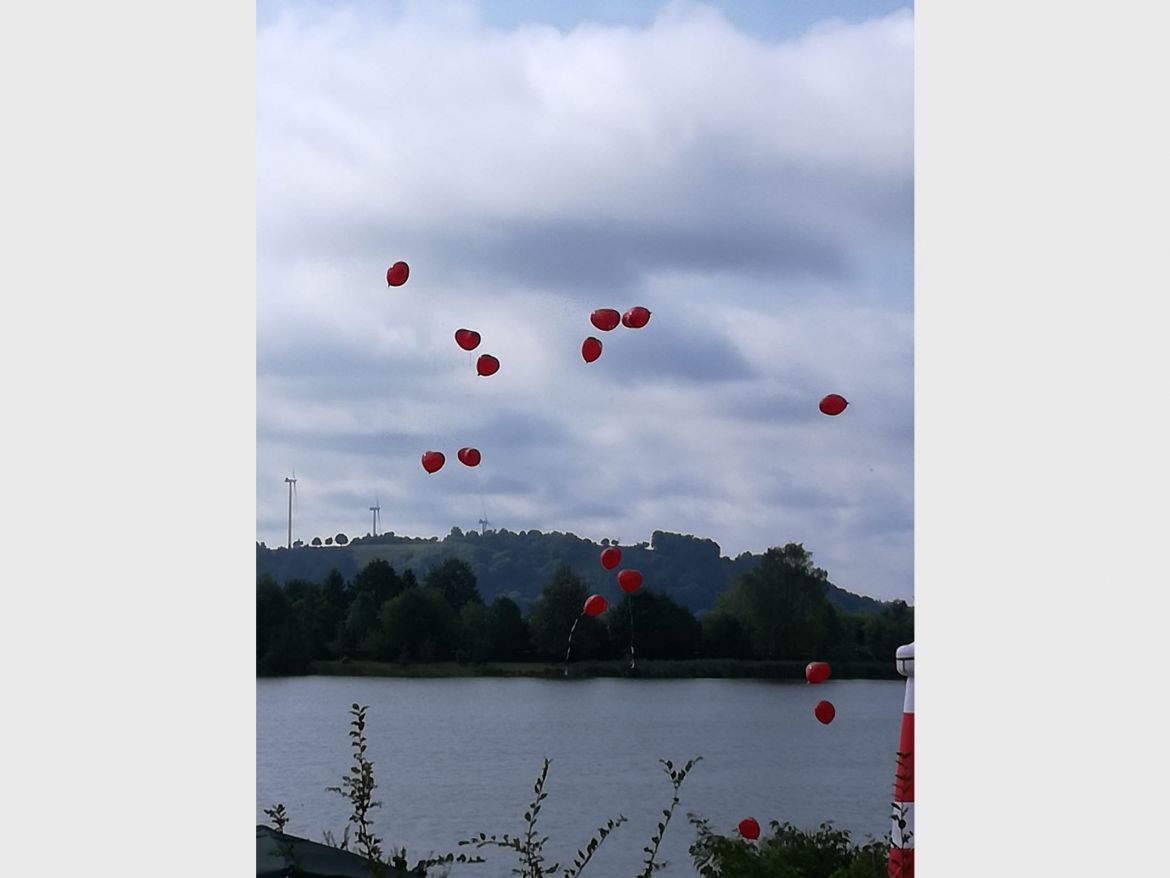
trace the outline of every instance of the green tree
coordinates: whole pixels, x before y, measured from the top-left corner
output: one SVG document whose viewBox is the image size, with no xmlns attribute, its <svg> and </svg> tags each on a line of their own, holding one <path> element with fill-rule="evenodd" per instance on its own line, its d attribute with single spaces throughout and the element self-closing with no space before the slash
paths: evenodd
<svg viewBox="0 0 1170 878">
<path fill-rule="evenodd" d="M 633 642 L 636 657 L 655 659 L 684 659 L 696 657 L 699 653 L 702 639 L 702 627 L 690 611 L 680 605 L 667 594 L 643 588 L 633 594 L 627 594 L 606 614 L 611 642 L 617 652 L 624 656 L 629 654 L 631 639 L 631 610 L 633 619 Z"/>
<path fill-rule="evenodd" d="M 455 654 L 457 661 L 483 662 L 488 658 L 489 644 L 486 625 L 488 610 L 481 602 L 468 601 L 458 613 L 458 643 Z"/>
<path fill-rule="evenodd" d="M 355 595 L 347 610 L 341 625 L 338 650 L 341 655 L 354 655 L 371 659 L 369 636 L 377 631 L 379 623 L 378 616 L 380 605 L 371 591 L 361 591 Z"/>
<path fill-rule="evenodd" d="M 403 579 L 399 577 L 390 563 L 384 559 L 376 558 L 368 563 L 353 579 L 351 590 L 354 594 L 370 593 L 376 605 L 379 609 L 384 602 L 397 596 L 409 586 Z"/>
<path fill-rule="evenodd" d="M 424 587 L 436 590 L 445 598 L 453 610 L 458 613 L 468 602 L 484 603 L 477 589 L 477 579 L 469 563 L 459 558 L 448 558 L 428 572 L 424 579 Z"/>
<path fill-rule="evenodd" d="M 754 656 L 763 659 L 800 658 L 816 651 L 822 646 L 824 638 L 827 574 L 812 565 L 811 555 L 800 544 L 788 543 L 782 548 L 768 548 L 755 570 L 741 574 L 734 586 L 717 601 L 716 609 L 731 612 L 748 632 Z"/>
<path fill-rule="evenodd" d="M 308 597 L 303 584 L 298 586 L 301 597 L 296 601 L 290 600 L 288 592 L 277 585 L 271 577 L 262 577 L 258 584 L 257 629 L 257 674 L 292 675 L 308 673 L 311 661 L 317 656 L 317 646 L 308 605 L 312 598 Z"/>
<path fill-rule="evenodd" d="M 878 613 L 867 615 L 864 622 L 864 636 L 867 649 L 874 659 L 892 661 L 898 647 L 914 641 L 913 610 L 904 601 L 896 600 L 884 606 Z"/>
<path fill-rule="evenodd" d="M 487 652 L 489 660 L 500 661 L 517 661 L 523 659 L 531 649 L 528 627 L 516 602 L 504 595 L 496 598 L 488 608 L 485 624 L 487 639 Z"/>
<path fill-rule="evenodd" d="M 266 574 L 258 578 L 257 589 L 257 626 L 256 649 L 258 663 L 268 653 L 277 634 L 286 623 L 290 612 L 290 604 L 283 590 L 271 575 Z"/>
<path fill-rule="evenodd" d="M 299 675 L 306 674 L 314 657 L 313 638 L 300 617 L 293 615 L 274 635 L 269 648 L 259 664 L 258 672 L 267 675 Z"/>
<path fill-rule="evenodd" d="M 303 591 L 291 605 L 291 615 L 308 641 L 312 659 L 326 659 L 336 657 L 339 640 L 339 630 L 343 615 L 341 610 L 329 603 L 325 597 L 321 586 L 315 585 Z"/>
<path fill-rule="evenodd" d="M 732 613 L 718 609 L 704 616 L 701 622 L 703 631 L 703 656 L 714 658 L 750 659 L 753 654 L 747 630 Z"/>
<path fill-rule="evenodd" d="M 438 591 L 424 588 L 407 589 L 383 605 L 379 613 L 378 641 L 375 649 L 376 657 L 383 660 L 404 662 L 445 660 L 452 657 L 458 633 L 456 614 Z"/>
<path fill-rule="evenodd" d="M 265 674 L 306 674 L 313 659 L 330 657 L 340 615 L 323 597 L 321 586 L 301 579 L 292 580 L 282 589 L 271 576 L 265 575 L 258 580 L 257 597 L 257 672 Z"/>
<path fill-rule="evenodd" d="M 332 568 L 322 584 L 322 594 L 329 603 L 343 613 L 347 608 L 353 596 L 347 587 L 343 576 L 336 568 Z"/>
<path fill-rule="evenodd" d="M 560 564 L 534 603 L 529 618 L 529 629 L 532 645 L 537 654 L 547 659 L 560 659 L 564 657 L 573 625 L 578 624 L 572 638 L 573 657 L 577 659 L 601 658 L 609 654 L 609 640 L 606 625 L 597 618 L 582 615 L 584 602 L 588 595 L 587 586 L 580 576 L 567 564 Z"/>
<path fill-rule="evenodd" d="M 290 603 L 295 602 L 315 592 L 319 592 L 320 588 L 318 584 L 300 577 L 287 580 L 282 589 Z"/>
</svg>

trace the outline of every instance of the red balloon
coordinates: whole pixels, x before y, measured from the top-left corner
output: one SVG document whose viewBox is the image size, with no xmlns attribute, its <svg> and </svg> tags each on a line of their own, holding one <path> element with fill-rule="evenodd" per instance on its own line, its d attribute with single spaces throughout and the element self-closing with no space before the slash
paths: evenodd
<svg viewBox="0 0 1170 878">
<path fill-rule="evenodd" d="M 642 584 L 643 579 L 642 575 L 639 571 L 631 569 L 623 569 L 617 574 L 617 578 L 619 585 L 624 592 L 631 594 L 637 590 Z"/>
<path fill-rule="evenodd" d="M 401 286 L 407 281 L 409 274 L 409 265 L 405 262 L 400 261 L 395 263 L 388 269 L 386 277 L 388 285 L 393 286 Z"/>
<path fill-rule="evenodd" d="M 816 717 L 822 724 L 828 724 L 833 721 L 836 712 L 833 704 L 826 700 L 822 700 L 815 705 L 814 712 Z"/>
<path fill-rule="evenodd" d="M 757 821 L 751 817 L 747 817 L 738 823 L 738 829 L 742 837 L 751 840 L 757 840 L 760 835 L 760 827 Z"/>
<path fill-rule="evenodd" d="M 423 453 L 421 460 L 423 468 L 429 473 L 433 473 L 439 470 L 445 464 L 445 457 L 441 452 L 435 451 L 427 451 Z"/>
<path fill-rule="evenodd" d="M 482 376 L 489 376 L 497 372 L 500 366 L 499 360 L 495 357 L 489 354 L 483 354 L 478 358 L 476 366 L 478 374 Z"/>
<path fill-rule="evenodd" d="M 478 449 L 471 447 L 463 447 L 457 453 L 458 460 L 468 467 L 476 467 L 481 461 L 481 454 Z"/>
<path fill-rule="evenodd" d="M 605 612 L 608 608 L 608 603 L 602 595 L 598 594 L 593 594 L 588 597 L 584 604 L 584 613 L 590 616 L 595 617 Z"/>
<path fill-rule="evenodd" d="M 826 662 L 815 661 L 808 664 L 805 672 L 808 683 L 814 684 L 818 684 L 823 682 L 829 678 L 831 673 L 831 666 Z"/>
<path fill-rule="evenodd" d="M 621 552 L 619 548 L 615 546 L 610 546 L 603 550 L 600 556 L 602 566 L 606 569 L 612 569 L 620 563 L 621 557 Z"/>
<path fill-rule="evenodd" d="M 588 363 L 595 361 L 600 357 L 602 350 L 602 343 L 597 338 L 590 336 L 583 342 L 581 351 L 583 359 Z"/>
<path fill-rule="evenodd" d="M 593 311 L 590 317 L 591 323 L 598 329 L 602 331 L 611 331 L 619 324 L 621 317 L 619 313 L 616 309 L 608 308 L 601 308 Z"/>
<path fill-rule="evenodd" d="M 455 337 L 457 343 L 461 348 L 467 351 L 473 350 L 479 345 L 481 338 L 479 333 L 468 329 L 462 328 L 455 331 Z"/>
<path fill-rule="evenodd" d="M 621 318 L 621 323 L 628 328 L 642 328 L 647 324 L 650 318 L 651 312 L 643 306 L 637 306 L 630 309 L 623 314 Z"/>
<path fill-rule="evenodd" d="M 837 394 L 828 394 L 819 402 L 819 408 L 822 413 L 827 415 L 834 416 L 843 412 L 848 404 L 847 400 L 843 397 Z"/>
</svg>

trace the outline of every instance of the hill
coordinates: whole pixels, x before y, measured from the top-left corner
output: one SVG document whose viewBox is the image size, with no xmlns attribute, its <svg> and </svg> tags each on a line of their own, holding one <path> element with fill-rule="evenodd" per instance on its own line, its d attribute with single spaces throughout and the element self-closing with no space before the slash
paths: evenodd
<svg viewBox="0 0 1170 878">
<path fill-rule="evenodd" d="M 267 575 L 282 584 L 294 579 L 322 582 L 334 568 L 348 581 L 372 560 L 383 559 L 400 573 L 410 568 L 420 581 L 428 571 L 450 557 L 459 557 L 472 566 L 483 601 L 490 603 L 501 594 L 513 599 L 525 613 L 561 563 L 568 563 L 592 589 L 615 599 L 622 596 L 615 582 L 615 571 L 604 570 L 599 561 L 601 550 L 611 544 L 607 539 L 597 543 L 570 533 L 498 530 L 481 533 L 454 528 L 444 539 L 397 536 L 393 533 L 353 539 L 345 545 L 282 547 L 272 549 L 257 543 L 257 577 Z M 761 556 L 746 552 L 733 559 L 722 555 L 719 545 L 712 540 L 655 530 L 650 541 L 622 547 L 622 566 L 641 570 L 646 586 L 666 593 L 696 614 L 712 609 L 717 596 L 728 588 L 735 577 L 756 567 Z M 829 583 L 826 597 L 845 612 L 877 612 L 883 604 L 877 600 L 849 592 Z"/>
</svg>

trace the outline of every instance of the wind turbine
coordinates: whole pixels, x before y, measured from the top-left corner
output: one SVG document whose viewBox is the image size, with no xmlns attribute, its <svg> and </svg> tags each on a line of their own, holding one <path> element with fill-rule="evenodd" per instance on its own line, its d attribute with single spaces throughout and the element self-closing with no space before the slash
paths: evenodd
<svg viewBox="0 0 1170 878">
<path fill-rule="evenodd" d="M 289 485 L 288 523 L 288 548 L 292 549 L 292 533 L 293 511 L 293 502 L 296 480 L 294 467 L 291 478 L 286 477 L 284 481 Z"/>
<path fill-rule="evenodd" d="M 375 538 L 378 534 L 378 528 L 380 507 L 378 499 L 376 497 L 374 506 L 369 507 L 369 510 L 373 513 L 372 534 Z"/>
</svg>

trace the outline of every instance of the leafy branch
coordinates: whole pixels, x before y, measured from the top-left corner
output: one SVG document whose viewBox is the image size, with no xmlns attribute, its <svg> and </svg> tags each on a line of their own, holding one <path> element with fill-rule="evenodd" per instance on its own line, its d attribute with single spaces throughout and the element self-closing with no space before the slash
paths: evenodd
<svg viewBox="0 0 1170 878">
<path fill-rule="evenodd" d="M 264 810 L 264 814 L 270 818 L 276 831 L 283 834 L 289 820 L 287 812 L 283 803 L 279 803 L 270 808 Z"/>
<path fill-rule="evenodd" d="M 368 707 L 353 703 L 350 712 L 353 717 L 349 734 L 353 751 L 354 764 L 347 775 L 342 777 L 340 787 L 327 787 L 327 791 L 335 792 L 350 800 L 353 810 L 348 822 L 356 826 L 359 852 L 370 861 L 382 861 L 381 839 L 373 833 L 369 813 L 373 808 L 381 806 L 382 802 L 373 800 L 373 792 L 376 787 L 372 762 L 366 758 L 367 742 L 365 737 L 366 713 Z M 342 844 L 342 849 L 346 849 L 348 834 Z"/>
<path fill-rule="evenodd" d="M 368 862 L 371 873 L 376 878 L 385 875 L 387 866 L 406 871 L 413 875 L 425 876 L 430 867 L 455 863 L 478 863 L 484 861 L 480 857 L 449 853 L 419 860 L 413 868 L 409 866 L 405 849 L 395 848 L 389 857 L 383 857 L 382 840 L 373 832 L 370 811 L 383 803 L 373 800 L 373 792 L 377 786 L 374 775 L 373 764 L 366 756 L 367 744 L 365 733 L 367 707 L 353 703 L 350 712 L 352 716 L 350 734 L 354 761 L 348 774 L 342 777 L 340 786 L 326 788 L 332 792 L 336 792 L 349 800 L 353 809 L 340 843 L 336 843 L 330 833 L 325 834 L 327 844 L 348 851 L 350 823 L 356 827 L 358 851 Z"/>
<path fill-rule="evenodd" d="M 657 853 L 676 806 L 679 802 L 679 789 L 689 773 L 697 762 L 701 761 L 701 757 L 695 757 L 687 762 L 682 768 L 676 770 L 670 760 L 659 760 L 670 778 L 673 786 L 673 796 L 670 806 L 662 811 L 663 820 L 657 823 L 656 832 L 651 839 L 651 844 L 642 849 L 647 855 L 644 861 L 645 868 L 640 874 L 639 878 L 650 878 L 655 871 L 664 867 L 666 863 L 656 862 Z"/>
<path fill-rule="evenodd" d="M 544 789 L 551 760 L 545 758 L 533 788 L 534 796 L 523 815 L 525 826 L 523 836 L 486 834 L 482 832 L 471 838 L 458 841 L 459 845 L 473 845 L 481 849 L 489 845 L 514 851 L 517 855 L 519 865 L 511 870 L 512 874 L 525 878 L 543 878 L 561 868 L 559 863 L 545 864 L 544 846 L 549 836 L 540 836 L 536 828 L 538 816 L 547 794 Z M 578 850 L 573 866 L 564 870 L 564 878 L 576 878 L 584 868 L 604 839 L 627 819 L 620 815 L 598 828 L 583 850 Z"/>
</svg>

